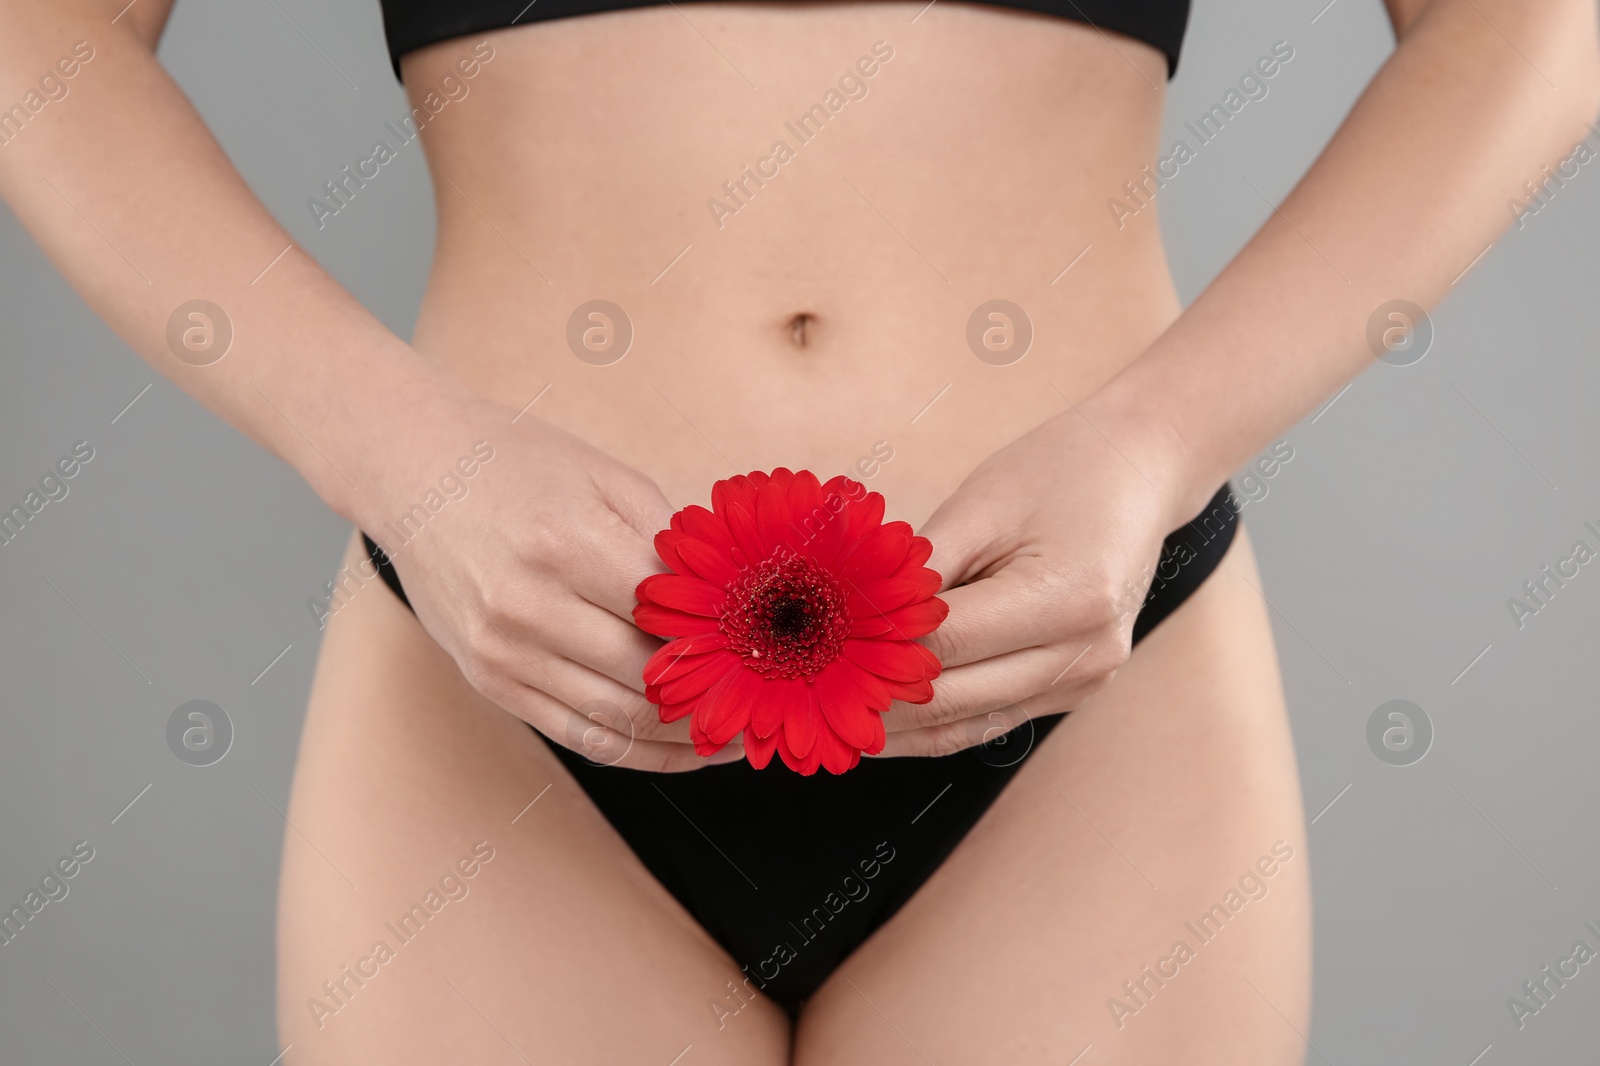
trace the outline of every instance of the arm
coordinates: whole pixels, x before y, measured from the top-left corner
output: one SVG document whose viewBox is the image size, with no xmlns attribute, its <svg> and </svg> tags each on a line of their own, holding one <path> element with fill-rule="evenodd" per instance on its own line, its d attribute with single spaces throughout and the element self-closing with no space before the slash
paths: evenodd
<svg viewBox="0 0 1600 1066">
<path fill-rule="evenodd" d="M 562 431 L 480 399 L 390 333 L 300 249 L 259 203 L 153 54 L 171 0 L 0 0 L 0 101 L 21 101 L 20 111 L 0 113 L 0 195 L 83 298 L 155 369 L 299 472 L 328 505 L 395 549 L 390 528 L 446 476 L 453 478 L 468 451 L 484 460 L 469 500 L 443 512 L 395 558 L 419 619 L 481 692 L 558 741 L 611 761 L 650 769 L 689 769 L 704 764 L 687 742 L 686 723 L 663 727 L 643 697 L 642 666 L 659 644 L 632 626 L 633 587 L 659 568 L 649 540 L 673 511 L 653 482 Z M 199 298 L 223 309 L 209 321 L 217 336 L 231 327 L 232 346 L 196 352 L 181 341 L 183 331 L 207 326 L 175 311 Z"/>
<path fill-rule="evenodd" d="M 945 577 L 950 616 L 926 641 L 946 666 L 930 704 L 898 709 L 884 754 L 939 754 L 983 741 L 991 727 L 983 712 L 1016 704 L 1029 716 L 1070 709 L 1106 683 L 1129 655 L 1131 623 L 1166 534 L 1195 517 L 1221 483 L 1278 433 L 1374 360 L 1366 339 L 1368 320 L 1380 305 L 1397 298 L 1433 305 L 1510 221 L 1504 205 L 1545 162 L 1568 154 L 1600 102 L 1600 56 L 1594 0 L 1390 0 L 1399 45 L 1314 166 L 1238 256 L 1148 350 L 1093 395 L 986 460 L 920 531 L 936 546 L 930 565 Z"/>
<path fill-rule="evenodd" d="M 1374 361 L 1366 337 L 1369 318 L 1379 306 L 1398 297 L 1431 307 L 1511 221 L 1505 202 L 1524 198 L 1523 182 L 1540 180 L 1540 165 L 1568 155 L 1600 105 L 1600 53 L 1594 0 L 1390 0 L 1389 9 L 1400 42 L 1320 158 L 1245 248 L 1148 351 L 1082 406 L 1091 420 L 1133 424 L 1156 417 L 1177 445 L 1154 444 L 1147 473 L 1172 493 L 1174 527 L 1200 511 L 1215 487 L 1282 431 Z"/>
<path fill-rule="evenodd" d="M 376 463 L 366 438 L 392 436 L 384 411 L 404 409 L 425 421 L 440 419 L 467 398 L 464 391 L 381 325 L 292 241 L 251 192 L 152 52 L 167 10 L 140 2 L 113 24 L 127 0 L 2 0 L 0 9 L 0 100 L 10 107 L 52 74 L 67 92 L 30 115 L 0 125 L 0 195 L 85 301 L 142 357 L 186 392 L 296 469 L 334 510 L 356 522 L 377 521 L 374 511 L 397 477 L 425 478 L 438 456 L 396 455 L 393 464 Z M 223 308 L 233 330 L 231 350 L 213 365 L 196 366 L 177 357 L 167 343 L 168 319 L 181 304 L 203 298 Z M 77 62 L 71 78 L 56 64 L 64 57 Z"/>
</svg>

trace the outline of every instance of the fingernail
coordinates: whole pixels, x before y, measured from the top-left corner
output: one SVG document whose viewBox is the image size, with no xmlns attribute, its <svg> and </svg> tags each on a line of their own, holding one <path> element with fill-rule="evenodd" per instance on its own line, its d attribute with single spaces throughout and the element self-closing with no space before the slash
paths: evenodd
<svg viewBox="0 0 1600 1066">
<path fill-rule="evenodd" d="M 741 746 L 728 746 L 709 758 L 709 762 L 714 765 L 723 764 L 739 760 L 745 758 L 745 749 Z"/>
</svg>

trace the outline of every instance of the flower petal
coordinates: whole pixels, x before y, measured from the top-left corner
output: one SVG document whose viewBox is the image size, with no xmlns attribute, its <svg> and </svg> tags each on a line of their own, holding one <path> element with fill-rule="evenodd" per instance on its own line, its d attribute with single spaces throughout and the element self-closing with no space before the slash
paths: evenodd
<svg viewBox="0 0 1600 1066">
<path fill-rule="evenodd" d="M 886 732 L 881 714 L 874 714 L 871 720 L 873 735 L 871 742 L 860 749 L 866 754 L 877 754 L 884 749 L 886 742 Z"/>
<path fill-rule="evenodd" d="M 745 475 L 737 475 L 732 478 L 717 481 L 713 486 L 711 495 L 713 512 L 724 516 L 730 503 L 736 501 L 744 502 L 748 501 L 749 483 Z"/>
<path fill-rule="evenodd" d="M 692 574 L 716 587 L 724 588 L 738 576 L 738 570 L 728 550 L 720 550 L 697 538 L 686 537 L 677 544 L 678 554 Z"/>
<path fill-rule="evenodd" d="M 843 644 L 841 653 L 860 667 L 887 680 L 906 682 L 922 680 L 927 676 L 923 658 L 917 653 L 921 646 L 908 641 L 870 640 L 848 639 Z"/>
<path fill-rule="evenodd" d="M 769 763 L 772 755 L 777 748 L 780 732 L 776 731 L 770 737 L 762 738 L 748 729 L 743 737 L 747 760 L 754 769 L 764 769 Z"/>
<path fill-rule="evenodd" d="M 937 598 L 931 598 L 905 606 L 884 615 L 880 618 L 897 639 L 912 639 L 932 633 L 948 617 L 949 607 L 945 601 Z M 877 634 L 856 632 L 852 626 L 852 636 L 869 636 Z"/>
<path fill-rule="evenodd" d="M 810 753 L 820 726 L 821 715 L 816 705 L 814 696 L 807 685 L 804 699 L 789 708 L 785 716 L 783 732 L 789 749 L 796 756 L 803 759 Z"/>
<path fill-rule="evenodd" d="M 760 675 L 740 664 L 737 668 L 729 670 L 701 697 L 701 703 L 694 718 L 695 724 L 713 741 L 721 745 L 732 739 L 749 724 L 750 713 L 755 697 L 764 681 Z"/>
<path fill-rule="evenodd" d="M 656 686 L 662 703 L 679 703 L 707 692 L 729 672 L 743 668 L 741 660 L 731 653 L 726 652 L 694 658 L 694 668 L 683 674 Z"/>
<path fill-rule="evenodd" d="M 764 541 L 758 530 L 754 513 L 736 502 L 729 506 L 727 521 L 737 546 L 744 553 L 746 564 L 753 567 L 764 561 L 770 553 L 770 548 Z"/>
<path fill-rule="evenodd" d="M 791 712 L 799 713 L 803 702 L 809 700 L 808 686 L 802 679 L 771 679 L 767 681 L 752 710 L 749 731 L 760 737 L 769 737 L 780 729 Z"/>
<path fill-rule="evenodd" d="M 674 722 L 693 712 L 698 704 L 699 696 L 683 703 L 674 704 L 662 703 L 659 708 L 659 719 L 664 723 Z"/>
<path fill-rule="evenodd" d="M 872 727 L 879 711 L 888 709 L 891 699 L 884 683 L 876 677 L 845 659 L 837 659 L 826 668 L 815 684 L 817 701 L 826 722 L 841 739 L 859 749 L 869 747 L 874 741 L 878 732 Z"/>
<path fill-rule="evenodd" d="M 820 764 L 821 750 L 814 744 L 806 756 L 799 756 L 791 749 L 787 736 L 787 730 L 780 730 L 776 735 L 778 753 L 785 765 L 795 772 L 805 776 L 814 775 Z"/>
<path fill-rule="evenodd" d="M 661 607 L 651 603 L 640 603 L 632 611 L 635 624 L 641 630 L 652 635 L 669 638 L 718 632 L 718 621 L 714 618 L 690 614 Z"/>
<path fill-rule="evenodd" d="M 790 485 L 788 502 L 789 520 L 797 550 L 807 553 L 835 515 L 824 504 L 821 486 L 813 473 L 807 469 L 796 473 Z"/>
<path fill-rule="evenodd" d="M 847 583 L 852 612 L 886 614 L 914 602 L 929 598 L 939 591 L 941 580 L 937 572 L 921 567 L 892 578 L 861 583 Z"/>
<path fill-rule="evenodd" d="M 848 527 L 843 534 L 845 541 L 831 564 L 835 572 L 842 570 L 850 560 L 850 556 L 864 542 L 871 531 L 883 524 L 883 493 L 869 493 L 862 497 L 861 492 L 867 490 L 859 483 L 845 477 L 845 497 L 851 503 L 845 510 Z"/>
<path fill-rule="evenodd" d="M 931 542 L 927 537 L 913 536 L 910 548 L 906 559 L 902 565 L 909 566 L 922 567 L 931 557 L 933 549 Z"/>
<path fill-rule="evenodd" d="M 930 702 L 933 698 L 934 694 L 931 682 L 925 678 L 917 681 L 909 682 L 886 681 L 886 685 L 894 699 L 913 704 L 924 704 Z"/>
<path fill-rule="evenodd" d="M 659 531 L 655 536 L 653 543 L 658 556 L 671 570 L 679 574 L 687 574 L 691 572 L 678 553 L 677 545 L 685 535 L 674 529 Z"/>
<path fill-rule="evenodd" d="M 881 526 L 885 510 L 884 497 L 878 492 L 865 492 L 865 487 L 858 482 L 847 480 L 847 497 L 852 501 L 850 510 L 851 522 L 848 539 L 852 543 L 857 543 L 871 530 Z"/>
<path fill-rule="evenodd" d="M 794 474 L 789 491 L 790 508 L 797 511 L 807 510 L 821 505 L 822 501 L 821 485 L 815 474 L 809 470 L 800 470 Z"/>
<path fill-rule="evenodd" d="M 714 513 L 696 505 L 690 505 L 677 513 L 682 516 L 682 528 L 684 533 L 706 542 L 719 550 L 727 550 L 733 547 L 734 542 L 726 523 Z"/>
<path fill-rule="evenodd" d="M 682 611 L 686 613 L 714 618 L 720 615 L 726 596 L 725 590 L 698 579 L 671 574 L 658 574 L 645 578 L 636 589 L 639 598 L 666 608 Z"/>
<path fill-rule="evenodd" d="M 818 739 L 816 753 L 820 755 L 820 764 L 831 773 L 836 775 L 844 773 L 858 765 L 860 758 L 860 750 L 849 744 L 829 730 L 824 730 Z"/>
<path fill-rule="evenodd" d="M 935 653 L 930 649 L 923 645 L 912 643 L 912 647 L 922 660 L 924 664 L 924 676 L 930 680 L 939 676 L 942 672 L 942 664 Z"/>
<path fill-rule="evenodd" d="M 727 644 L 726 636 L 719 631 L 690 636 L 671 641 L 654 652 L 644 668 L 643 679 L 647 684 L 660 684 L 682 675 L 701 664 L 698 659 L 705 654 L 725 648 Z"/>
<path fill-rule="evenodd" d="M 798 773 L 802 772 L 802 761 L 797 758 L 788 747 L 785 731 L 779 730 L 774 736 L 777 752 L 781 760 L 789 769 Z"/>
<path fill-rule="evenodd" d="M 869 533 L 838 571 L 841 577 L 857 583 L 866 583 L 892 577 L 902 565 L 912 544 L 911 527 L 906 523 L 896 521 Z"/>
<path fill-rule="evenodd" d="M 855 638 L 898 637 L 894 625 L 886 615 L 853 615 L 848 636 Z"/>
<path fill-rule="evenodd" d="M 841 475 L 833 478 L 821 487 L 822 511 L 825 516 L 820 529 L 807 544 L 807 554 L 822 566 L 832 568 L 844 548 L 850 527 L 849 512 L 849 499 L 846 493 L 849 479 Z"/>
<path fill-rule="evenodd" d="M 775 547 L 781 544 L 797 550 L 803 542 L 795 533 L 790 517 L 785 491 L 786 485 L 775 477 L 762 490 L 757 501 L 756 522 L 762 541 L 770 547 Z"/>
<path fill-rule="evenodd" d="M 714 743 L 696 724 L 695 719 L 690 719 L 690 736 L 698 755 L 706 757 L 716 754 L 725 744 Z"/>
</svg>

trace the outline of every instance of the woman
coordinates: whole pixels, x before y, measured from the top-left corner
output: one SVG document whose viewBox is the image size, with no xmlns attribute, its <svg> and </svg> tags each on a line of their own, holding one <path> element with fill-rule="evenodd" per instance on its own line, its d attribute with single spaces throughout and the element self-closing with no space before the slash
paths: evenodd
<svg viewBox="0 0 1600 1066">
<path fill-rule="evenodd" d="M 294 786 L 280 894 L 278 987 L 284 1061 L 999 1062 L 1299 1062 L 1309 1021 L 1309 899 L 1300 794 L 1254 557 L 1218 485 L 1371 360 L 1368 325 L 1391 300 L 1433 303 L 1506 223 L 1503 203 L 1578 137 L 1600 94 L 1592 0 L 1388 0 L 1399 45 L 1314 168 L 1190 309 L 1180 310 L 1159 244 L 1153 164 L 1164 92 L 1187 16 L 1185 3 L 531 5 L 386 3 L 386 25 L 435 179 L 440 230 L 433 274 L 410 345 L 384 330 L 297 247 L 254 198 L 152 55 L 171 3 L 4 0 L 3 99 L 20 99 L 41 74 L 73 80 L 72 99 L 25 110 L 0 149 L 0 185 L 11 207 L 85 297 L 154 367 L 300 471 L 328 504 L 356 525 L 332 598 Z M 637 584 L 663 568 L 651 537 L 720 478 L 783 467 L 860 478 L 931 542 L 950 616 L 922 641 L 943 663 L 930 703 L 894 705 L 882 748 L 843 773 L 754 769 L 736 742 L 709 759 L 645 700 L 644 663 L 661 642 L 631 622 Z M 328 187 L 318 216 L 360 195 L 361 165 Z M 1260 79 L 1293 53 L 1264 40 Z"/>
</svg>

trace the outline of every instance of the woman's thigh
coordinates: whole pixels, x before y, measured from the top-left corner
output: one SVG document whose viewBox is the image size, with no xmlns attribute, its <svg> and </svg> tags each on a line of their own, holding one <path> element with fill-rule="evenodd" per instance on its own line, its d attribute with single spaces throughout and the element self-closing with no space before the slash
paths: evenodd
<svg viewBox="0 0 1600 1066">
<path fill-rule="evenodd" d="M 796 1063 L 1047 1063 L 1093 1065 L 1167 1063 L 1275 1066 L 1303 1061 L 1309 1011 L 1310 951 L 1309 881 L 1298 779 L 1267 614 L 1247 537 L 1241 535 L 1217 571 L 1176 613 L 1147 637 L 1114 682 L 1054 730 L 962 844 L 904 908 L 841 967 L 809 1003 L 798 1025 Z"/>
<path fill-rule="evenodd" d="M 683 1062 L 759 1064 L 786 1062 L 790 1026 L 776 1006 L 758 1000 L 719 1030 L 706 1005 L 740 969 L 654 880 L 529 728 L 473 692 L 451 661 L 386 587 L 372 580 L 328 624 L 309 707 L 288 815 L 278 917 L 278 1014 L 286 1064 L 483 1062 L 670 1063 L 692 1044 Z M 358 541 L 345 558 L 354 572 Z"/>
</svg>

